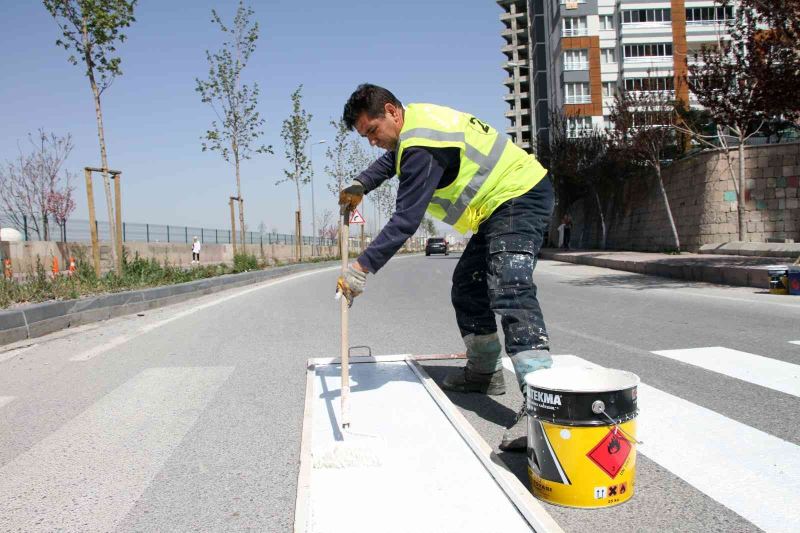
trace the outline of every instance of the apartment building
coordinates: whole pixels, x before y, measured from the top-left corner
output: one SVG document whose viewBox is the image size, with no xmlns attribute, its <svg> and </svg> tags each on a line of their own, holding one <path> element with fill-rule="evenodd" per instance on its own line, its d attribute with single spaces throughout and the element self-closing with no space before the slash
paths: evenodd
<svg viewBox="0 0 800 533">
<path fill-rule="evenodd" d="M 509 73 L 505 83 L 510 92 L 505 96 L 511 109 L 505 114 L 512 123 L 507 132 L 520 147 L 535 152 L 538 140 L 549 138 L 550 111 L 561 109 L 568 117 L 568 134 L 576 136 L 586 129 L 610 127 L 609 113 L 615 91 L 620 87 L 633 91 L 669 90 L 684 101 L 691 103 L 688 87 L 680 81 L 686 75 L 686 63 L 703 44 L 716 42 L 724 36 L 726 20 L 733 16 L 732 7 L 723 7 L 712 0 L 496 0 L 504 12 L 500 17 L 505 26 L 501 36 L 507 41 L 502 50 L 506 57 L 503 68 Z"/>
</svg>

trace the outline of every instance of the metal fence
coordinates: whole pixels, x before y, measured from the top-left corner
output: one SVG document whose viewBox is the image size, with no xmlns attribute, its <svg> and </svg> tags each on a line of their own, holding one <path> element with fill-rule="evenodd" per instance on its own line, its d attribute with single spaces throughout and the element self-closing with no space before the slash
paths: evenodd
<svg viewBox="0 0 800 533">
<path fill-rule="evenodd" d="M 195 236 L 203 243 L 216 244 L 231 244 L 231 230 L 212 229 L 199 227 L 123 222 L 122 227 L 123 242 L 186 243 L 192 243 Z M 66 222 L 65 232 L 54 222 L 49 223 L 50 240 L 61 240 L 71 242 L 91 242 L 91 229 L 89 220 L 70 220 Z M 245 244 L 296 244 L 296 236 L 292 234 L 249 232 L 245 232 Z M 0 227 L 12 227 L 18 230 L 26 241 L 44 240 L 26 218 L 22 224 L 15 224 L 6 216 L 0 215 Z M 99 241 L 110 241 L 110 225 L 104 221 L 95 221 Z M 318 237 L 313 244 L 319 246 L 335 246 L 335 239 Z M 303 235 L 302 240 L 303 245 L 312 245 L 313 237 Z M 240 241 L 237 231 L 236 242 Z"/>
</svg>

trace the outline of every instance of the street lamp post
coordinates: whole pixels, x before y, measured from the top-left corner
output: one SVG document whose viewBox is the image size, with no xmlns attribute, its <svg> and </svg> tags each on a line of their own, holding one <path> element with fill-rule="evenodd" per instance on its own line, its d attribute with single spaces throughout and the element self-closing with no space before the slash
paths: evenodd
<svg viewBox="0 0 800 533">
<path fill-rule="evenodd" d="M 312 205 L 312 257 L 314 254 L 315 246 L 317 251 L 320 249 L 316 246 L 317 240 L 315 209 L 314 177 L 313 162 L 313 146 L 326 143 L 328 141 L 323 139 L 309 145 L 309 161 L 311 169 L 311 183 Z"/>
</svg>

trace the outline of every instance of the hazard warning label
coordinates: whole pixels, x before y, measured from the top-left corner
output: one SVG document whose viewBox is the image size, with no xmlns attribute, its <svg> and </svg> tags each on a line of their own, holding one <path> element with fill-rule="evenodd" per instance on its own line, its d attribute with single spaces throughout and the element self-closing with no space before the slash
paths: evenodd
<svg viewBox="0 0 800 533">
<path fill-rule="evenodd" d="M 586 456 L 613 479 L 617 475 L 627 459 L 631 451 L 632 447 L 629 441 L 614 427 Z"/>
</svg>

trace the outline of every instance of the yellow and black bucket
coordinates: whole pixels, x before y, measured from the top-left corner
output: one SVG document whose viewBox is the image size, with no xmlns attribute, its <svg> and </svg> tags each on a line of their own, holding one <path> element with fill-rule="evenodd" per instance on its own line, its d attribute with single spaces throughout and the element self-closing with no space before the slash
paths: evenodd
<svg viewBox="0 0 800 533">
<path fill-rule="evenodd" d="M 637 395 L 638 376 L 629 372 L 598 367 L 562 367 L 536 371 L 526 376 L 526 411 L 528 415 L 528 469 L 533 495 L 547 502 L 569 507 L 586 508 L 609 507 L 623 503 L 633 497 L 635 480 Z"/>
</svg>

